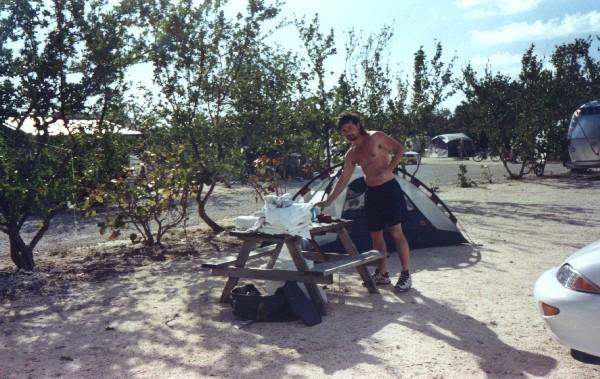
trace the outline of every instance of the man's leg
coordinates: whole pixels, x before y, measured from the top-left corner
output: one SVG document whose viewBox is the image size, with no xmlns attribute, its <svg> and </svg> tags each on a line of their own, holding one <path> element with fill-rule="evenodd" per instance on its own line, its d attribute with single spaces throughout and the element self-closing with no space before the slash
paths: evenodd
<svg viewBox="0 0 600 379">
<path fill-rule="evenodd" d="M 401 223 L 390 227 L 390 233 L 394 239 L 397 251 L 401 262 L 402 268 L 398 281 L 394 286 L 397 291 L 401 292 L 408 291 L 412 286 L 412 282 L 410 274 L 410 254 L 408 242 L 402 230 Z"/>
<path fill-rule="evenodd" d="M 370 232 L 370 236 L 372 240 L 373 249 L 383 252 L 383 258 L 379 260 L 378 267 L 373 276 L 374 283 L 380 285 L 390 284 L 387 261 L 387 249 L 383 234 L 383 230 L 380 231 Z"/>
<path fill-rule="evenodd" d="M 372 241 L 373 249 L 383 252 L 383 258 L 379 261 L 378 268 L 379 272 L 384 273 L 388 273 L 387 258 L 387 247 L 384 238 L 383 230 L 380 231 L 370 232 L 370 236 Z"/>
<path fill-rule="evenodd" d="M 408 242 L 403 232 L 401 224 L 397 224 L 389 228 L 389 231 L 395 243 L 396 248 L 402 267 L 402 271 L 410 271 L 410 252 Z"/>
</svg>

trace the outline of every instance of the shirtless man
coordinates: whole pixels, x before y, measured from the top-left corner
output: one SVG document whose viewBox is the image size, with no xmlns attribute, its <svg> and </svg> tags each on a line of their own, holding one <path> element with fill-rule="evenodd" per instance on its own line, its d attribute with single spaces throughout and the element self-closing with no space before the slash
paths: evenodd
<svg viewBox="0 0 600 379">
<path fill-rule="evenodd" d="M 402 267 L 400 277 L 395 286 L 396 290 L 403 292 L 411 289 L 410 264 L 410 255 L 408 243 L 402 229 L 402 223 L 406 221 L 407 213 L 405 199 L 399 184 L 395 179 L 394 170 L 403 157 L 403 147 L 399 142 L 382 132 L 365 130 L 362 119 L 357 113 L 345 112 L 339 116 L 337 123 L 338 128 L 344 136 L 352 145 L 346 153 L 340 178 L 326 201 L 320 202 L 314 205 L 322 208 L 329 207 L 347 185 L 352 175 L 355 165 L 360 165 L 364 173 L 367 186 L 365 201 L 367 224 L 374 248 L 385 253 L 372 277 L 376 284 L 389 284 L 390 280 L 388 272 L 387 249 L 384 237 L 384 229 L 387 227 L 395 243 Z"/>
</svg>

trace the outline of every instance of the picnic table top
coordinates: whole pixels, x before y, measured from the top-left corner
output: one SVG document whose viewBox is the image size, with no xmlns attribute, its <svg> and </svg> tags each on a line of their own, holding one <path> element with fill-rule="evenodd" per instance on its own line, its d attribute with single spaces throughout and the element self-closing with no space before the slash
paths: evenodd
<svg viewBox="0 0 600 379">
<path fill-rule="evenodd" d="M 352 224 L 352 220 L 338 219 L 333 219 L 331 223 L 317 222 L 312 222 L 310 230 L 311 234 L 317 234 L 329 232 L 333 232 L 343 227 L 347 227 Z M 253 238 L 280 238 L 282 239 L 293 238 L 294 236 L 287 234 L 271 234 L 258 231 L 236 230 L 232 230 L 229 234 L 232 236 L 244 238 L 252 237 Z"/>
</svg>

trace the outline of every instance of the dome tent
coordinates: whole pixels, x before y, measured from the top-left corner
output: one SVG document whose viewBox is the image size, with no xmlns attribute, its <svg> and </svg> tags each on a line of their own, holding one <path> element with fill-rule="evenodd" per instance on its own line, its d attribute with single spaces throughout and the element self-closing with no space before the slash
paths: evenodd
<svg viewBox="0 0 600 379">
<path fill-rule="evenodd" d="M 433 157 L 468 157 L 473 155 L 475 151 L 473 141 L 470 137 L 463 133 L 454 133 L 452 134 L 443 134 L 433 137 L 430 142 L 429 148 L 430 156 Z"/>
<path fill-rule="evenodd" d="M 405 195 L 408 211 L 408 220 L 402 227 L 412 249 L 436 246 L 454 245 L 468 242 L 457 227 L 457 220 L 449 209 L 436 194 L 415 177 L 399 169 L 395 178 L 400 185 Z M 367 188 L 361 167 L 356 167 L 349 184 L 338 197 L 331 206 L 324 209 L 325 213 L 337 218 L 353 220 L 352 228 L 349 233 L 359 252 L 371 250 L 371 242 L 366 225 L 366 218 L 364 206 L 364 195 Z M 341 173 L 340 164 L 326 170 L 309 182 L 293 196 L 296 201 L 315 203 L 326 199 L 327 194 L 331 192 Z M 334 236 L 326 235 L 317 237 L 316 241 L 323 251 L 334 252 L 343 252 L 342 244 Z M 390 250 L 395 249 L 392 239 L 385 231 L 386 241 Z"/>
</svg>

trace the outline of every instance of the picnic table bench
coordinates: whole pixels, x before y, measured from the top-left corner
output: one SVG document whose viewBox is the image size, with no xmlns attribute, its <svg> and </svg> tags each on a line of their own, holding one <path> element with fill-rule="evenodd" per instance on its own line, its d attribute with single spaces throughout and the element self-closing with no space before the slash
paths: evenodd
<svg viewBox="0 0 600 379">
<path fill-rule="evenodd" d="M 326 315 L 325 302 L 316 285 L 333 283 L 333 274 L 354 267 L 370 293 L 379 293 L 365 265 L 382 258 L 384 254 L 376 250 L 359 253 L 351 239 L 346 228 L 352 224 L 351 220 L 334 220 L 330 223 L 312 223 L 310 231 L 312 237 L 328 233 L 336 233 L 347 254 L 321 252 L 313 239 L 313 249 L 304 251 L 300 249 L 302 237 L 285 234 L 269 234 L 258 232 L 232 230 L 229 234 L 242 240 L 242 245 L 237 254 L 226 258 L 210 260 L 202 263 L 202 267 L 212 270 L 213 275 L 227 276 L 228 278 L 220 298 L 220 302 L 227 302 L 229 294 L 241 278 L 278 281 L 292 281 L 304 283 L 310 297 L 321 314 Z M 286 246 L 296 268 L 295 270 L 273 269 L 284 245 Z M 264 268 L 246 267 L 247 263 L 262 257 L 270 257 L 269 261 Z M 316 262 L 312 268 L 308 266 L 306 259 L 312 260 Z M 266 243 L 271 243 L 266 246 L 260 246 Z"/>
</svg>

